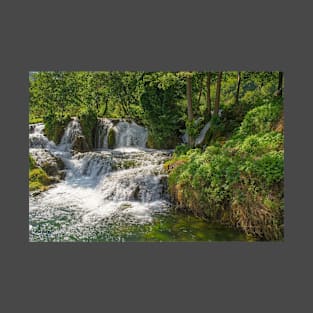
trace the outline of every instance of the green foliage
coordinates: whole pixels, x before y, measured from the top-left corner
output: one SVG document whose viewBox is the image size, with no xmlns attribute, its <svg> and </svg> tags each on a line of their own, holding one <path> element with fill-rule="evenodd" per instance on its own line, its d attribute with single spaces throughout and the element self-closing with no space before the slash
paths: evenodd
<svg viewBox="0 0 313 313">
<path fill-rule="evenodd" d="M 183 96 L 181 81 L 172 73 L 153 73 L 151 74 L 146 74 L 144 78 L 145 82 L 143 92 L 140 98 L 140 103 L 143 110 L 143 116 L 144 124 L 149 128 L 149 134 L 148 143 L 151 148 L 173 148 L 178 142 L 180 122 L 181 120 L 181 113 L 177 103 Z"/>
<path fill-rule="evenodd" d="M 183 147 L 178 149 L 173 159 L 167 162 L 166 167 L 170 172 L 168 181 L 170 194 L 177 204 L 178 208 L 191 210 L 195 215 L 204 216 L 216 221 L 238 227 L 249 235 L 253 235 L 257 238 L 269 240 L 281 239 L 283 235 L 282 217 L 283 207 L 282 201 L 283 193 L 284 158 L 283 147 L 283 134 L 271 130 L 282 113 L 282 105 L 276 104 L 274 105 L 267 105 L 253 109 L 247 113 L 238 132 L 222 146 L 217 144 L 207 147 L 203 153 L 198 149 L 187 150 Z M 250 125 L 255 125 L 254 130 Z M 260 125 L 264 122 L 265 126 Z"/>
<path fill-rule="evenodd" d="M 45 126 L 45 133 L 48 138 L 53 141 L 58 145 L 64 133 L 65 129 L 69 122 L 70 122 L 71 118 L 68 114 L 64 115 L 58 112 L 53 112 L 51 111 L 46 114 L 43 118 L 43 119 Z"/>
<path fill-rule="evenodd" d="M 201 121 L 191 120 L 192 121 L 186 120 L 185 125 L 186 123 L 186 130 L 187 134 L 193 138 L 194 138 L 200 133 L 202 124 Z"/>
<path fill-rule="evenodd" d="M 41 122 L 43 122 L 43 118 L 41 117 L 37 117 L 33 114 L 30 114 L 29 117 L 29 124 L 43 123 Z"/>
<path fill-rule="evenodd" d="M 173 148 L 180 143 L 180 135 L 186 132 L 193 137 L 198 135 L 202 127 L 207 114 L 206 93 L 206 72 L 121 72 L 117 71 L 109 72 L 78 72 L 50 71 L 48 72 L 35 72 L 30 74 L 30 121 L 34 123 L 40 121 L 47 115 L 66 116 L 76 116 L 87 108 L 91 107 L 98 117 L 109 117 L 113 118 L 128 117 L 149 128 L 148 147 L 157 148 Z M 213 123 L 212 127 L 204 144 L 209 144 L 222 137 L 229 137 L 234 130 L 240 125 L 247 111 L 255 107 L 279 100 L 272 96 L 277 86 L 278 72 L 241 72 L 242 79 L 238 106 L 233 104 L 237 86 L 237 72 L 223 72 L 223 79 L 221 93 L 221 107 L 223 111 L 223 116 Z M 192 108 L 197 122 L 187 122 L 186 79 L 187 75 L 192 81 Z M 63 129 L 58 127 L 63 122 L 53 118 L 49 126 L 48 133 L 57 142 Z M 211 72 L 211 99 L 213 105 L 216 85 L 217 72 Z M 86 136 L 89 137 L 91 125 L 86 125 Z M 93 142 L 88 139 L 89 145 Z"/>
<path fill-rule="evenodd" d="M 283 181 L 284 173 L 284 155 L 283 151 L 271 151 L 264 154 L 263 156 L 252 161 L 248 161 L 245 165 L 244 170 L 257 179 L 262 183 L 263 182 L 267 185 L 265 186 L 271 188 L 275 183 L 279 183 Z"/>
<path fill-rule="evenodd" d="M 272 130 L 274 125 L 278 121 L 281 116 L 282 110 L 282 106 L 280 105 L 270 103 L 259 107 L 257 107 L 248 112 L 243 121 L 240 128 L 239 133 L 240 135 L 245 136 L 254 134 L 262 132 L 267 132 Z"/>
<path fill-rule="evenodd" d="M 242 142 L 238 142 L 238 151 L 243 153 L 257 155 L 261 155 L 272 150 L 278 150 L 283 149 L 283 144 L 284 138 L 282 134 L 277 132 L 271 131 L 272 132 L 264 133 L 266 134 L 260 133 L 255 135 L 251 135 L 244 138 Z"/>
<path fill-rule="evenodd" d="M 36 164 L 32 156 L 29 154 L 29 169 L 31 170 L 35 168 L 36 168 Z"/>
<path fill-rule="evenodd" d="M 92 107 L 88 106 L 81 109 L 78 116 L 80 124 L 82 128 L 83 135 L 85 136 L 89 148 L 93 148 L 93 140 L 94 130 L 97 124 L 97 114 L 96 110 Z"/>
<path fill-rule="evenodd" d="M 180 144 L 182 145 L 177 145 L 174 152 L 174 156 L 177 157 L 183 154 L 186 154 L 190 149 L 190 147 L 189 146 L 185 144 Z"/>
</svg>

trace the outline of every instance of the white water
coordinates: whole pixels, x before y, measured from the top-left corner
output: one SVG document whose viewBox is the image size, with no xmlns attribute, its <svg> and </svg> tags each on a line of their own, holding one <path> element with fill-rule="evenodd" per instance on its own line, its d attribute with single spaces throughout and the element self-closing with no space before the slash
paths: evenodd
<svg viewBox="0 0 313 313">
<path fill-rule="evenodd" d="M 98 126 L 96 130 L 95 143 L 95 147 L 98 149 L 108 149 L 108 139 L 109 131 L 112 130 L 115 136 L 115 144 L 114 148 L 127 147 L 135 146 L 136 147 L 145 147 L 147 141 L 148 133 L 147 129 L 143 127 L 138 125 L 133 121 L 130 123 L 123 120 L 116 121 L 115 125 L 111 120 L 104 118 L 98 120 Z"/>
<path fill-rule="evenodd" d="M 110 129 L 114 126 L 111 120 L 107 119 L 108 118 L 98 119 L 98 126 L 96 130 L 95 143 L 95 147 L 99 149 L 107 149 L 108 147 L 108 134 Z"/>
<path fill-rule="evenodd" d="M 211 126 L 211 119 L 210 121 L 206 123 L 195 140 L 195 144 L 196 146 L 202 144 L 205 138 L 206 133 L 207 133 Z M 181 138 L 183 142 L 183 143 L 187 144 L 188 142 L 188 134 L 186 133 L 184 133 Z M 218 112 L 218 116 L 221 117 L 222 115 L 223 110 L 220 109 Z M 212 109 L 211 114 L 213 116 L 214 111 Z"/>
<path fill-rule="evenodd" d="M 211 121 L 207 122 L 196 139 L 195 141 L 195 145 L 200 145 L 204 141 L 206 133 L 207 133 L 210 128 L 211 124 Z"/>
<path fill-rule="evenodd" d="M 125 147 L 135 146 L 140 147 L 144 147 L 146 144 L 148 133 L 146 129 L 138 125 L 134 122 L 128 123 L 129 122 L 120 121 L 113 129 L 115 130 L 116 136 L 116 148 Z"/>
<path fill-rule="evenodd" d="M 106 149 L 82 153 L 72 153 L 71 147 L 76 135 L 81 135 L 81 130 L 78 120 L 74 120 L 68 125 L 60 144 L 57 146 L 46 138 L 43 133 L 44 128 L 42 124 L 35 124 L 30 135 L 30 152 L 38 162 L 38 155 L 46 155 L 46 160 L 54 156 L 60 157 L 65 164 L 66 170 L 65 180 L 58 183 L 47 191 L 35 196 L 30 196 L 29 207 L 30 241 L 50 241 L 93 240 L 99 237 L 109 240 L 118 240 L 118 238 L 110 238 L 106 231 L 109 226 L 130 223 L 138 224 L 151 222 L 155 214 L 167 211 L 169 204 L 165 190 L 165 176 L 162 172 L 162 163 L 171 156 L 169 151 L 160 151 L 145 148 L 146 136 L 146 130 L 134 123 L 120 122 L 115 125 L 117 148 L 112 150 Z"/>
<path fill-rule="evenodd" d="M 82 130 L 79 122 L 77 118 L 75 117 L 69 124 L 67 128 L 65 130 L 64 134 L 58 147 L 58 150 L 65 151 L 70 151 L 71 148 L 74 141 L 77 136 L 82 135 Z"/>
</svg>

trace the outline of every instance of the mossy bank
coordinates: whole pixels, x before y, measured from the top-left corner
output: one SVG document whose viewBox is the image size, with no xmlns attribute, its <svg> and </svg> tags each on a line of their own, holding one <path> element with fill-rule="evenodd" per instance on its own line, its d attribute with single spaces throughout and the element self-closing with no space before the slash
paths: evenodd
<svg viewBox="0 0 313 313">
<path fill-rule="evenodd" d="M 222 142 L 217 140 L 213 144 L 203 149 L 189 149 L 183 145 L 177 148 L 173 158 L 165 164 L 165 168 L 169 173 L 169 192 L 178 209 L 192 212 L 194 215 L 236 228 L 259 240 L 282 240 L 284 225 L 283 220 L 284 158 L 283 107 L 281 103 L 275 102 L 256 107 L 247 112 L 240 126 L 228 140 Z"/>
</svg>

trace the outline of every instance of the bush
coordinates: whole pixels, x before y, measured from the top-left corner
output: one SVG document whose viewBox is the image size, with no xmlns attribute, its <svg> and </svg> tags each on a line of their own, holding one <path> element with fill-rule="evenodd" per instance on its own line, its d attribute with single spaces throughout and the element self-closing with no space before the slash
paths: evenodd
<svg viewBox="0 0 313 313">
<path fill-rule="evenodd" d="M 264 182 L 267 187 L 271 187 L 273 184 L 282 182 L 284 175 L 284 155 L 283 151 L 270 151 L 262 156 L 261 158 L 257 159 L 252 162 L 249 162 L 249 166 L 246 167 L 245 170 L 254 177 L 258 178 L 260 182 Z"/>
<path fill-rule="evenodd" d="M 251 135 L 256 134 L 262 132 L 268 132 L 272 130 L 280 118 L 282 111 L 282 106 L 277 104 L 267 104 L 262 106 L 253 109 L 247 113 L 243 121 L 239 130 L 239 134 L 243 136 Z"/>
<path fill-rule="evenodd" d="M 179 156 L 183 154 L 186 154 L 190 149 L 191 148 L 187 145 L 185 144 L 181 144 L 177 146 L 176 147 L 174 152 L 174 156 Z"/>
<path fill-rule="evenodd" d="M 238 151 L 247 154 L 261 155 L 269 151 L 274 150 L 278 150 L 283 149 L 283 144 L 284 138 L 282 134 L 274 131 L 263 134 L 259 134 L 248 136 L 245 138 L 237 145 Z"/>
</svg>

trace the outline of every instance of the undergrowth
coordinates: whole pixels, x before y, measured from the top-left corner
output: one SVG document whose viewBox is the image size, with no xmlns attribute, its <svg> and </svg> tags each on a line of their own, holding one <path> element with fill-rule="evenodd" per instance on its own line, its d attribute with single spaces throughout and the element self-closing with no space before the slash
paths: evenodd
<svg viewBox="0 0 313 313">
<path fill-rule="evenodd" d="M 217 142 L 213 145 L 208 146 L 204 151 L 200 149 L 190 149 L 183 145 L 176 148 L 173 158 L 164 165 L 169 174 L 169 191 L 172 198 L 176 203 L 178 209 L 191 211 L 196 215 L 234 227 L 257 239 L 266 240 L 281 240 L 283 236 L 283 190 L 284 168 L 283 129 L 278 133 L 276 125 L 282 117 L 282 105 L 278 103 L 269 103 L 249 110 L 240 125 L 231 137 L 223 143 Z"/>
</svg>

